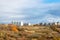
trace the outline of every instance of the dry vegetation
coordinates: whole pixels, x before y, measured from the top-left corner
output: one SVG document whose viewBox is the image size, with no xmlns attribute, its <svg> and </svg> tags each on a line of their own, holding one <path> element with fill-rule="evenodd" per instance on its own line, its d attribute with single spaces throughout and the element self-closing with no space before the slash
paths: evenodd
<svg viewBox="0 0 60 40">
<path fill-rule="evenodd" d="M 28 26 L 18 27 L 15 25 L 10 24 L 8 25 L 0 24 L 0 40 L 60 40 L 60 31 L 59 27 L 55 26 L 57 25 L 48 26 L 50 27 L 46 26 L 38 26 L 36 25 L 32 26 Z"/>
</svg>

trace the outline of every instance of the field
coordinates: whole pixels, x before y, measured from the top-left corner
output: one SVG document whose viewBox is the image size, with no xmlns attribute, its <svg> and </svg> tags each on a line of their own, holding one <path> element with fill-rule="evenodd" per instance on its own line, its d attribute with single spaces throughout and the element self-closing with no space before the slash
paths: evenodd
<svg viewBox="0 0 60 40">
<path fill-rule="evenodd" d="M 21 26 L 23 27 L 14 25 L 11 24 L 9 25 L 4 24 L 0 24 L 0 40 L 60 40 L 60 28 L 55 25 L 49 26 L 40 26 L 36 25 L 34 26 L 35 25 L 27 26 Z"/>
</svg>

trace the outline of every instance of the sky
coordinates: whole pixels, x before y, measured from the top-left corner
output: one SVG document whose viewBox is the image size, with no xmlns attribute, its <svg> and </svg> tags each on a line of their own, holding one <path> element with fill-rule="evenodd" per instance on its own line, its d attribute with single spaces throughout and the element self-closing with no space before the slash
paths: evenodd
<svg viewBox="0 0 60 40">
<path fill-rule="evenodd" d="M 13 21 L 20 21 L 34 23 L 47 22 L 60 22 L 60 0 L 0 0 L 0 23 L 11 23 Z"/>
</svg>

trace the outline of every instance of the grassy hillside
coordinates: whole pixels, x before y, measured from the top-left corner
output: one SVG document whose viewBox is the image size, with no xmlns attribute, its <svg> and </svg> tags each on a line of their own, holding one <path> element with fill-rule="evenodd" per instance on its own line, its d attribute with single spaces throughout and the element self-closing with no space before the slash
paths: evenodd
<svg viewBox="0 0 60 40">
<path fill-rule="evenodd" d="M 0 24 L 0 40 L 60 40 L 60 35 L 59 31 L 60 31 L 58 27 L 54 25 L 55 26 L 36 26 L 38 25 L 32 26 L 24 26 L 20 27 L 22 26 L 11 25 L 7 25 L 3 24 L 5 25 Z"/>
</svg>

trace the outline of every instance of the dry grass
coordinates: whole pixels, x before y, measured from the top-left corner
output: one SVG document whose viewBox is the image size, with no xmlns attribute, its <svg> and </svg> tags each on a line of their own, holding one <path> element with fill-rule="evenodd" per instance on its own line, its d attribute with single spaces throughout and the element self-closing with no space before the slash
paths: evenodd
<svg viewBox="0 0 60 40">
<path fill-rule="evenodd" d="M 59 29 L 55 26 L 48 27 L 46 26 L 28 26 L 18 27 L 15 25 L 1 25 L 0 23 L 0 40 L 60 40 L 60 33 L 58 32 L 59 30 Z M 58 31 L 56 31 L 57 29 L 58 29 Z"/>
</svg>

